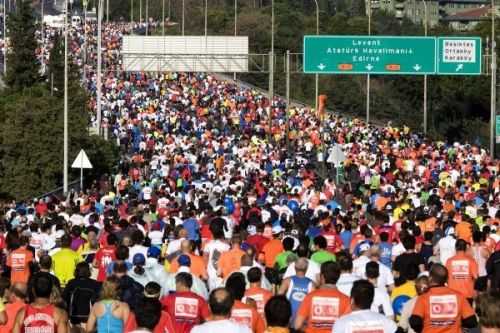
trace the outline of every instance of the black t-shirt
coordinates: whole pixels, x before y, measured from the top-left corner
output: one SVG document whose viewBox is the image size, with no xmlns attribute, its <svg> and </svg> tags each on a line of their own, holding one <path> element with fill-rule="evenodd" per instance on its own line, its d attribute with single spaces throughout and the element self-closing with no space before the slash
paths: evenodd
<svg viewBox="0 0 500 333">
<path fill-rule="evenodd" d="M 427 244 L 423 243 L 421 249 L 420 254 L 425 264 L 427 264 L 427 263 L 429 259 L 433 254 L 433 250 L 434 248 L 432 244 Z"/>
<path fill-rule="evenodd" d="M 393 265 L 393 270 L 399 272 L 400 276 L 400 280 L 401 279 L 405 281 L 408 280 L 409 273 L 410 271 L 410 267 L 414 265 L 417 267 L 417 272 L 419 271 L 418 269 L 419 265 L 423 265 L 424 261 L 422 257 L 419 253 L 403 253 L 397 257 Z"/>
<path fill-rule="evenodd" d="M 70 280 L 67 285 L 62 296 L 66 303 L 71 322 L 75 324 L 86 322 L 92 305 L 97 301 L 102 284 L 93 279 L 81 277 Z"/>
</svg>

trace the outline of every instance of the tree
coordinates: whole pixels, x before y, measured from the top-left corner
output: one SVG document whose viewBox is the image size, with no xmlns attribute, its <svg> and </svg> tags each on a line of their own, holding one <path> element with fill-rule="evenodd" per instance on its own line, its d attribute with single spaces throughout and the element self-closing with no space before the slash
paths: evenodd
<svg viewBox="0 0 500 333">
<path fill-rule="evenodd" d="M 50 78 L 49 85 L 52 80 L 54 89 L 54 94 L 58 96 L 63 96 L 64 90 L 64 41 L 59 33 L 56 33 L 54 40 L 54 47 L 51 49 L 50 54 L 48 68 L 48 77 Z"/>
<path fill-rule="evenodd" d="M 63 151 L 63 100 L 58 96 L 52 96 L 43 84 L 39 84 L 19 92 L 14 92 L 0 96 L 0 198 L 13 198 L 20 200 L 31 198 L 47 192 L 62 185 Z M 74 104 L 73 94 L 68 112 L 69 142 L 69 164 L 76 157 L 80 149 L 85 149 L 94 167 L 88 174 L 88 178 L 110 173 L 118 161 L 118 148 L 111 142 L 107 142 L 97 137 L 89 137 L 87 132 L 88 114 L 83 108 Z M 73 179 L 77 178 L 79 174 L 77 169 L 73 174 Z M 76 96 L 75 101 L 81 104 L 81 97 Z"/>
<path fill-rule="evenodd" d="M 11 49 L 8 55 L 8 65 L 6 76 L 6 84 L 13 90 L 20 90 L 31 87 L 41 80 L 40 69 L 40 64 L 36 57 L 37 43 L 35 36 L 36 27 L 34 14 L 31 5 L 31 1 L 25 0 L 20 0 L 18 3 L 17 11 L 8 16 L 8 26 L 10 38 Z"/>
<path fill-rule="evenodd" d="M 10 90 L 0 97 L 0 198 L 14 198 L 20 200 L 37 196 L 61 186 L 63 161 L 63 133 L 64 55 L 63 40 L 58 36 L 51 54 L 48 66 L 49 72 L 53 74 L 56 88 L 53 95 L 49 91 L 48 86 L 41 83 L 25 88 L 21 91 Z M 118 160 L 118 150 L 114 144 L 97 137 L 89 137 L 87 127 L 89 122 L 88 95 L 80 84 L 80 73 L 70 57 L 69 61 L 68 84 L 69 103 L 68 107 L 69 163 L 75 158 L 80 149 L 85 149 L 95 168 L 87 174 L 87 179 L 110 173 Z M 74 179 L 78 177 L 78 171 L 75 171 Z"/>
</svg>

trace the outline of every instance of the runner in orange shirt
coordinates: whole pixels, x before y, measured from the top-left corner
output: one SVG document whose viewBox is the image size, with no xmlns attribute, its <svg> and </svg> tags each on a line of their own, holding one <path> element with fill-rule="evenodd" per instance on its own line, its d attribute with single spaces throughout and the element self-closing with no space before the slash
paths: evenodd
<svg viewBox="0 0 500 333">
<path fill-rule="evenodd" d="M 410 325 L 413 330 L 418 333 L 460 333 L 462 327 L 469 328 L 473 328 L 477 326 L 477 320 L 473 309 L 463 295 L 445 286 L 448 279 L 448 271 L 442 264 L 434 264 L 430 270 L 430 287 L 429 291 L 419 296 L 416 301 L 412 314 L 409 320 Z"/>
<path fill-rule="evenodd" d="M 0 333 L 11 333 L 13 329 L 17 313 L 23 308 L 26 306 L 25 300 L 27 296 L 27 285 L 23 283 L 17 283 L 11 286 L 10 291 L 9 302 L 5 306 L 5 310 L 7 317 L 7 321 L 4 325 L 0 325 Z"/>
<path fill-rule="evenodd" d="M 256 267 L 252 267 L 247 273 L 247 278 L 250 285 L 248 289 L 244 293 L 245 299 L 251 298 L 256 302 L 257 306 L 257 310 L 260 315 L 264 317 L 264 308 L 269 299 L 274 295 L 271 292 L 261 287 L 262 272 L 260 268 Z"/>
<path fill-rule="evenodd" d="M 228 251 L 222 253 L 219 260 L 218 265 L 218 275 L 222 276 L 223 279 L 227 278 L 232 272 L 239 271 L 241 264 L 241 257 L 246 253 L 240 249 L 241 244 L 241 240 L 239 235 L 233 235 L 231 242 L 231 249 Z"/>
<path fill-rule="evenodd" d="M 469 243 L 470 244 L 472 244 L 473 239 L 472 238 L 472 225 L 469 221 L 469 220 L 468 216 L 467 218 L 463 218 L 461 222 L 457 223 L 455 227 L 455 232 L 457 236 L 458 239 L 462 239 Z"/>
<path fill-rule="evenodd" d="M 7 259 L 7 264 L 11 269 L 11 283 L 27 283 L 29 279 L 30 275 L 30 265 L 33 260 L 33 255 L 31 251 L 27 250 L 27 244 L 30 242 L 26 236 L 22 236 L 20 240 L 20 247 L 10 253 Z"/>
<path fill-rule="evenodd" d="M 476 261 L 470 255 L 466 254 L 467 246 L 467 241 L 460 239 L 455 243 L 456 255 L 448 259 L 446 263 L 446 267 L 449 273 L 448 280 L 448 286 L 449 288 L 461 293 L 471 302 L 475 295 L 474 288 L 474 282 L 478 276 L 478 269 Z"/>
<path fill-rule="evenodd" d="M 307 294 L 298 310 L 294 325 L 296 330 L 302 330 L 306 322 L 308 323 L 305 329 L 305 333 L 330 333 L 335 322 L 341 316 L 351 312 L 351 306 L 350 299 L 338 290 L 335 285 L 340 277 L 340 268 L 338 264 L 334 262 L 327 262 L 321 265 L 321 276 L 320 274 L 321 287 Z"/>
<path fill-rule="evenodd" d="M 191 273 L 203 280 L 207 280 L 208 279 L 205 262 L 204 263 L 203 257 L 193 254 L 194 244 L 191 240 L 183 240 L 181 243 L 181 254 L 177 256 L 171 260 L 170 265 L 170 273 L 177 273 L 179 268 L 179 264 L 177 260 L 182 253 L 183 254 L 188 256 L 191 260 Z"/>
<path fill-rule="evenodd" d="M 280 239 L 280 235 L 282 231 L 282 228 L 278 226 L 279 227 L 273 227 L 272 231 L 273 235 L 273 239 L 266 243 L 263 248 L 262 251 L 264 258 L 264 263 L 267 268 L 273 268 L 274 266 L 277 255 L 284 251 L 282 243 Z"/>
<path fill-rule="evenodd" d="M 265 325 L 264 321 L 257 311 L 255 307 L 244 303 L 241 301 L 244 296 L 246 283 L 244 275 L 239 272 L 237 272 L 230 275 L 226 282 L 226 288 L 234 299 L 234 304 L 231 311 L 231 319 L 239 323 L 247 326 L 255 333 L 263 333 L 265 330 Z"/>
</svg>

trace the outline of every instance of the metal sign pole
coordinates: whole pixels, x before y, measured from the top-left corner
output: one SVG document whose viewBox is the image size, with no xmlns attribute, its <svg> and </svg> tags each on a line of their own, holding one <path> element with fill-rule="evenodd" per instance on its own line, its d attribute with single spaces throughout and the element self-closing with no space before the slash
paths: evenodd
<svg viewBox="0 0 500 333">
<path fill-rule="evenodd" d="M 496 87 L 497 63 L 495 27 L 495 4 L 493 0 L 491 2 L 491 39 L 492 43 L 491 48 L 492 61 L 491 64 L 491 108 L 490 131 L 490 153 L 492 160 L 495 156 L 495 152 L 496 136 L 495 130 L 496 124 Z"/>
<path fill-rule="evenodd" d="M 97 99 L 96 103 L 97 121 L 98 135 L 101 135 L 101 126 L 102 118 L 101 120 L 102 114 L 101 110 L 102 86 L 102 68 L 101 70 L 102 64 L 102 34 L 101 30 L 102 30 L 103 6 L 103 0 L 99 0 L 98 12 L 97 43 L 97 93 L 96 99 Z"/>
<path fill-rule="evenodd" d="M 370 74 L 367 74 L 366 87 L 367 90 L 366 95 L 366 123 L 369 124 L 370 120 Z M 369 0 L 368 3 L 368 35 L 371 36 L 371 0 Z"/>
<path fill-rule="evenodd" d="M 64 109 L 63 150 L 63 191 L 65 195 L 68 191 L 68 36 L 69 32 L 68 25 L 68 17 L 67 13 L 68 7 L 68 0 L 65 0 L 64 30 L 64 95 Z"/>
<path fill-rule="evenodd" d="M 289 124 L 290 102 L 290 52 L 288 49 L 286 52 L 286 99 L 285 130 L 286 140 L 287 150 L 290 151 L 289 130 Z"/>
<path fill-rule="evenodd" d="M 423 106 L 423 131 L 425 136 L 427 133 L 428 112 L 427 107 L 427 85 L 428 81 L 427 75 L 424 75 L 424 85 Z M 427 38 L 428 32 L 428 17 L 427 4 L 426 0 L 423 0 L 424 9 L 425 15 L 424 14 L 425 20 L 424 25 L 425 35 Z"/>
</svg>

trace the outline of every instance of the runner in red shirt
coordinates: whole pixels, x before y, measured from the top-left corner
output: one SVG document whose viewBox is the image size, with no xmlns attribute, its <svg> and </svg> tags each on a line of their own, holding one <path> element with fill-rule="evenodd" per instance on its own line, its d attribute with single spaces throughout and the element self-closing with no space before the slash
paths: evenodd
<svg viewBox="0 0 500 333">
<path fill-rule="evenodd" d="M 190 290 L 192 286 L 193 280 L 191 274 L 183 272 L 177 274 L 175 278 L 176 284 L 176 292 L 162 298 L 161 302 L 165 311 L 171 316 L 174 321 L 174 327 L 175 333 L 188 333 L 191 331 L 192 327 L 201 323 L 206 320 L 209 315 L 208 305 L 205 300 Z"/>
<path fill-rule="evenodd" d="M 58 308 L 50 303 L 50 297 L 53 285 L 51 279 L 43 275 L 38 275 L 33 282 L 33 289 L 35 296 L 35 301 L 19 311 L 16 317 L 13 330 L 14 333 L 42 332 L 47 333 L 65 333 L 69 332 L 68 321 L 69 323 L 68 317 L 65 311 Z"/>
<path fill-rule="evenodd" d="M 106 269 L 112 262 L 116 260 L 116 247 L 117 239 L 114 234 L 109 234 L 106 239 L 107 245 L 99 249 L 96 254 L 94 259 L 93 266 L 98 269 L 97 281 L 102 282 L 106 279 Z"/>
<path fill-rule="evenodd" d="M 264 246 L 269 242 L 269 238 L 267 238 L 263 236 L 264 228 L 264 224 L 261 223 L 256 226 L 252 225 L 248 226 L 247 230 L 249 234 L 245 242 L 253 246 L 256 250 L 257 254 L 261 253 Z"/>
<path fill-rule="evenodd" d="M 331 228 L 331 224 L 330 224 L 325 227 L 324 231 L 322 231 L 320 235 L 324 237 L 326 237 L 325 238 L 327 242 L 327 250 L 332 253 L 335 254 L 343 248 L 343 244 L 342 241 L 334 229 Z"/>
</svg>

